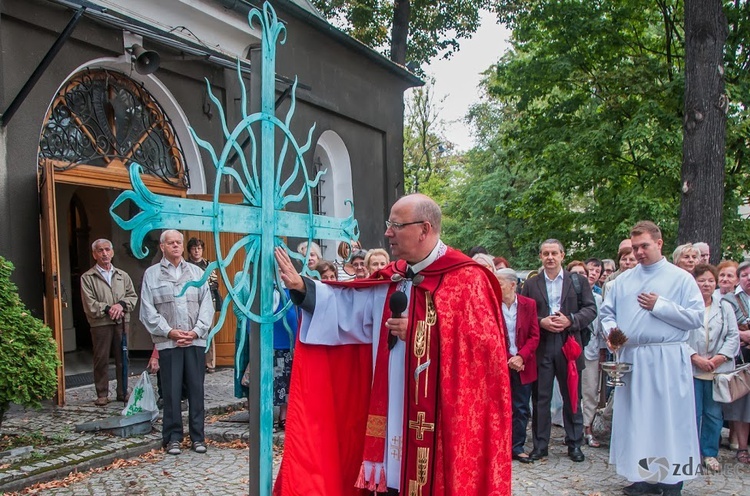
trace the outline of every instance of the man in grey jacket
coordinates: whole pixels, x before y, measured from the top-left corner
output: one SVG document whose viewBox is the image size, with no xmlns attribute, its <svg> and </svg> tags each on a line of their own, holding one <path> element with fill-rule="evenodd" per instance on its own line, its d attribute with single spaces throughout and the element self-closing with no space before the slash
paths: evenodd
<svg viewBox="0 0 750 496">
<path fill-rule="evenodd" d="M 183 260 L 183 234 L 174 230 L 167 230 L 160 235 L 160 246 L 163 256 L 161 262 L 148 268 L 144 274 L 141 295 L 140 320 L 151 334 L 155 346 L 159 353 L 159 365 L 161 373 L 164 402 L 162 438 L 162 445 L 169 454 L 179 455 L 183 432 L 180 404 L 183 381 L 186 386 L 189 406 L 189 431 L 193 450 L 198 453 L 206 453 L 204 430 L 204 390 L 206 338 L 211 328 L 214 310 L 208 283 L 197 287 L 188 287 L 182 295 L 178 296 L 189 282 L 199 280 L 204 272 L 198 267 Z"/>
<path fill-rule="evenodd" d="M 112 243 L 106 239 L 97 239 L 92 245 L 92 255 L 97 263 L 81 276 L 80 280 L 83 308 L 90 326 L 93 348 L 93 372 L 97 398 L 94 403 L 98 406 L 105 406 L 109 402 L 108 395 L 109 389 L 108 369 L 110 353 L 114 354 L 117 385 L 116 389 L 117 401 L 127 401 L 128 397 L 127 391 L 123 391 L 122 376 L 122 332 L 128 332 L 130 315 L 134 308 L 138 298 L 131 279 L 128 274 L 112 265 L 113 251 Z"/>
</svg>

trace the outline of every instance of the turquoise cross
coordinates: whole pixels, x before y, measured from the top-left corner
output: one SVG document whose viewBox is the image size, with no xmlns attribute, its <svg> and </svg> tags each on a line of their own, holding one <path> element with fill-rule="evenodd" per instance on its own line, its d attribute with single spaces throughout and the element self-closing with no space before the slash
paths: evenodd
<svg viewBox="0 0 750 496">
<path fill-rule="evenodd" d="M 260 467 L 259 494 L 271 495 L 272 445 L 273 323 L 283 316 L 291 302 L 287 301 L 279 311 L 274 312 L 273 289 L 281 286 L 274 257 L 274 247 L 283 245 L 291 257 L 304 261 L 303 272 L 311 273 L 306 265 L 307 257 L 300 256 L 285 246 L 282 237 L 338 240 L 348 243 L 359 238 L 358 226 L 352 212 L 348 218 L 338 219 L 313 214 L 312 189 L 316 187 L 324 170 L 310 180 L 302 157 L 310 148 L 314 125 L 309 130 L 306 144 L 299 146 L 289 127 L 296 105 L 296 79 L 293 88 L 290 108 L 283 122 L 275 116 L 275 53 L 279 37 L 286 29 L 269 3 L 265 1 L 262 14 L 257 8 L 250 11 L 248 18 L 251 27 L 256 20 L 261 31 L 262 67 L 260 73 L 253 71 L 253 77 L 261 77 L 260 112 L 247 115 L 247 94 L 238 64 L 238 78 L 242 92 L 243 119 L 230 133 L 222 107 L 207 81 L 209 95 L 218 110 L 226 143 L 218 156 L 211 144 L 201 139 L 190 129 L 195 141 L 209 153 L 217 171 L 213 202 L 156 195 L 149 191 L 141 179 L 141 167 L 135 163 L 129 168 L 133 190 L 121 193 L 111 206 L 110 213 L 120 227 L 131 232 L 131 250 L 139 259 L 148 255 L 143 246 L 144 237 L 152 230 L 175 229 L 213 232 L 218 258 L 209 265 L 202 280 L 191 284 L 204 285 L 212 270 L 218 270 L 229 292 L 223 303 L 218 321 L 209 334 L 211 340 L 223 325 L 230 301 L 241 316 L 239 325 L 244 329 L 248 319 L 260 324 Z M 218 200 L 223 176 L 232 180 L 245 198 L 240 205 L 224 204 Z M 241 277 L 230 277 L 226 269 L 242 249 L 246 253 Z M 131 202 L 141 210 L 127 221 L 115 213 L 115 209 L 127 201 Z M 225 252 L 219 241 L 221 232 L 239 233 L 245 235 Z M 249 163 L 238 141 L 245 133 L 250 139 Z M 307 213 L 285 211 L 286 205 L 305 202 Z M 240 157 L 239 171 L 225 165 L 233 151 Z M 293 154 L 291 170 L 285 175 L 282 170 L 290 146 Z M 284 139 L 279 154 L 275 155 L 275 134 L 280 133 Z M 258 293 L 260 297 L 260 312 L 256 315 L 251 308 Z M 256 137 L 256 128 L 260 126 L 260 141 Z M 290 192 L 301 180 L 302 186 Z M 260 174 L 256 166 L 260 155 Z M 241 341 L 237 349 L 244 349 Z"/>
</svg>

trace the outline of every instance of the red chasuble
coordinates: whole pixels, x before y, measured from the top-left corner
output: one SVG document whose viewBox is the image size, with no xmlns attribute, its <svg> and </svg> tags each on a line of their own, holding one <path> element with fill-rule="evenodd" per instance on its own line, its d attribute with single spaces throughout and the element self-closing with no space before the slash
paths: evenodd
<svg viewBox="0 0 750 496">
<path fill-rule="evenodd" d="M 400 495 L 405 496 L 491 496 L 511 494 L 511 400 L 506 345 L 507 337 L 500 308 L 501 292 L 495 276 L 458 251 L 448 248 L 447 252 L 419 273 L 412 286 L 409 311 L 409 338 L 406 343 L 406 374 Z M 374 411 L 382 409 L 383 390 L 378 390 L 378 378 L 373 376 L 372 345 L 319 346 L 297 342 L 295 350 L 286 427 L 284 456 L 273 494 L 280 496 L 359 496 L 372 493 L 354 486 L 361 474 L 363 457 L 381 434 Z M 370 279 L 339 284 L 348 287 L 366 287 L 378 284 L 390 284 L 389 293 L 395 290 L 393 279 L 405 275 L 406 263 L 399 261 L 372 275 Z M 383 326 L 390 314 L 387 305 L 383 310 Z M 388 347 L 378 343 L 378 362 L 382 361 L 381 350 Z M 381 342 L 389 336 L 382 327 Z"/>
</svg>

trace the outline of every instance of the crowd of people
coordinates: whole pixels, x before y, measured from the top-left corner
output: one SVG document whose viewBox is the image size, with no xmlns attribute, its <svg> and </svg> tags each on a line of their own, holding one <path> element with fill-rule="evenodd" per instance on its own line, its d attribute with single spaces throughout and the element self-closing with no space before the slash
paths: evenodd
<svg viewBox="0 0 750 496">
<path fill-rule="evenodd" d="M 615 259 L 586 258 L 566 262 L 565 246 L 556 238 L 542 241 L 539 250 L 540 268 L 522 281 L 508 260 L 475 246 L 467 256 L 440 242 L 440 208 L 425 195 L 408 195 L 394 204 L 385 230 L 395 262 L 384 248 L 364 250 L 358 242 L 340 243 L 335 260 L 324 260 L 318 243 L 301 243 L 296 250 L 309 269 L 301 272 L 284 250 L 275 251 L 284 288 L 277 288 L 277 305 L 283 290 L 295 304 L 276 325 L 274 336 L 274 403 L 281 412 L 276 428 L 285 429 L 290 390 L 294 390 L 291 430 L 279 483 L 301 484 L 297 474 L 312 473 L 310 491 L 323 491 L 342 477 L 352 477 L 357 487 L 395 495 L 404 493 L 402 474 L 419 482 L 408 491 L 438 484 L 466 487 L 498 489 L 498 494 L 508 494 L 511 459 L 525 465 L 548 457 L 555 395 L 559 393 L 568 457 L 574 462 L 585 461 L 584 449 L 610 446 L 610 462 L 630 483 L 623 493 L 681 495 L 682 483 L 701 471 L 721 471 L 717 458 L 723 424 L 730 427 L 729 445 L 739 463 L 749 464 L 750 395 L 723 404 L 714 399 L 713 378 L 750 359 L 750 262 L 710 264 L 710 247 L 705 243 L 682 244 L 665 259 L 661 231 L 650 221 L 638 222 L 620 245 Z M 183 237 L 178 231 L 164 231 L 159 242 L 164 258 L 145 272 L 140 298 L 140 318 L 156 345 L 149 367 L 159 373 L 164 405 L 163 445 L 170 454 L 180 454 L 182 437 L 181 400 L 189 400 L 189 430 L 194 452 L 206 452 L 203 430 L 203 376 L 215 367 L 212 354 L 205 358 L 206 337 L 221 302 L 215 278 L 178 296 L 187 282 L 200 280 L 207 265 L 201 240 L 189 240 L 187 261 L 183 256 Z M 112 243 L 98 239 L 91 247 L 96 264 L 82 279 L 82 293 L 95 341 L 96 405 L 105 405 L 108 401 L 102 364 L 117 347 L 138 298 L 127 275 L 112 266 Z M 310 446 L 337 451 L 344 446 L 364 454 L 335 462 L 303 461 Z M 631 366 L 620 387 L 608 387 L 600 364 L 614 360 Z M 597 439 L 592 424 L 608 403 L 613 407 L 611 440 Z M 664 458 L 671 465 L 699 465 L 693 470 L 650 476 L 648 462 Z M 247 395 L 248 366 L 244 361 L 237 376 L 236 395 Z M 483 465 L 483 469 L 470 481 L 450 464 Z M 480 443 L 486 450 L 470 460 L 457 455 Z M 118 378 L 117 399 L 128 400 Z M 444 459 L 430 458 L 440 444 Z M 342 394 L 362 404 L 341 403 Z M 332 281 L 352 281 L 346 285 L 325 284 Z M 292 348 L 297 365 L 292 375 Z M 434 468 L 424 472 L 425 459 Z"/>
<path fill-rule="evenodd" d="M 555 239 L 545 240 L 540 247 L 541 268 L 522 283 L 503 258 L 490 256 L 481 246 L 470 251 L 475 261 L 493 271 L 503 287 L 502 307 L 509 338 L 513 415 L 513 459 L 525 464 L 548 456 L 552 381 L 556 378 L 563 401 L 562 417 L 569 457 L 575 462 L 584 461 L 581 445 L 599 449 L 606 442 L 595 437 L 592 426 L 595 415 L 604 411 L 608 398 L 614 410 L 609 462 L 633 484 L 624 488 L 624 494 L 680 494 L 683 481 L 693 477 L 675 473 L 652 479 L 644 475 L 645 461 L 662 458 L 674 463 L 695 465 L 688 474 L 722 470 L 717 458 L 723 425 L 730 427 L 729 448 L 735 450 L 738 463 L 749 464 L 748 437 L 750 429 L 750 395 L 722 404 L 713 398 L 713 375 L 730 372 L 750 358 L 749 347 L 750 262 L 723 261 L 716 266 L 710 264 L 710 245 L 700 242 L 680 245 L 672 252 L 670 262 L 663 257 L 661 231 L 651 222 L 641 222 L 632 229 L 631 236 L 621 242 L 616 259 L 585 258 L 564 264 L 564 245 Z M 632 371 L 624 376 L 625 387 L 608 388 L 600 364 L 615 359 L 632 365 Z M 624 332 L 628 341 L 621 347 L 611 345 L 608 334 L 616 328 Z M 531 415 L 532 450 L 525 453 L 526 427 Z M 565 349 L 567 340 L 574 340 L 581 350 L 580 356 Z M 577 377 L 571 378 L 571 361 Z"/>
<path fill-rule="evenodd" d="M 298 245 L 297 252 L 302 256 L 307 258 L 307 266 L 313 273 L 314 278 L 324 281 L 348 281 L 367 278 L 371 274 L 387 266 L 390 262 L 390 256 L 388 252 L 380 247 L 368 250 L 362 249 L 360 241 L 353 241 L 349 243 L 340 243 L 337 252 L 337 257 L 333 260 L 324 260 L 320 246 L 315 242 L 309 243 L 305 241 Z M 308 247 L 310 252 L 308 257 Z"/>
</svg>

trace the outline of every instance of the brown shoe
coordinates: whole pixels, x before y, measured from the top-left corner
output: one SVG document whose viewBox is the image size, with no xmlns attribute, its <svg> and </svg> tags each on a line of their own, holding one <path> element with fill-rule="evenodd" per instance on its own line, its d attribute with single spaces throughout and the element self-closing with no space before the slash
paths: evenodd
<svg viewBox="0 0 750 496">
<path fill-rule="evenodd" d="M 107 405 L 109 401 L 107 397 L 99 397 L 95 400 L 94 404 L 97 406 L 105 406 Z"/>
<path fill-rule="evenodd" d="M 129 400 L 130 394 L 131 393 L 127 393 L 124 397 L 122 396 L 117 396 L 116 400 L 119 402 L 125 402 L 125 403 Z"/>
</svg>

